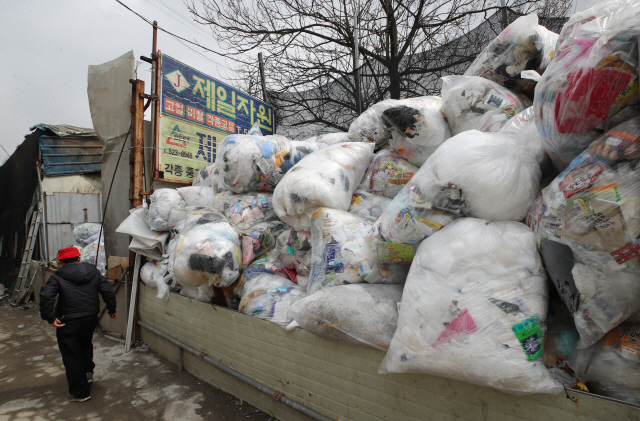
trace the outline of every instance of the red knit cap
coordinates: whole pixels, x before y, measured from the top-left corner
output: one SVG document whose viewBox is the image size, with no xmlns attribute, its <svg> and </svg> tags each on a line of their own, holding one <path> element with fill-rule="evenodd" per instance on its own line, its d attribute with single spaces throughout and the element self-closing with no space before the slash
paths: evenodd
<svg viewBox="0 0 640 421">
<path fill-rule="evenodd" d="M 81 256 L 80 255 L 80 253 L 78 249 L 74 247 L 69 247 L 58 250 L 57 260 L 62 260 L 77 257 Z"/>
</svg>

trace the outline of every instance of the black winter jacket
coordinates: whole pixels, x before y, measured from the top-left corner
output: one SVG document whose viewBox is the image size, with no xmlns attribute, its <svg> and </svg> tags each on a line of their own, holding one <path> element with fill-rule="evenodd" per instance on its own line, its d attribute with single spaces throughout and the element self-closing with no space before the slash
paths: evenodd
<svg viewBox="0 0 640 421">
<path fill-rule="evenodd" d="M 116 301 L 113 291 L 106 278 L 102 276 L 94 265 L 87 263 L 73 263 L 65 266 L 54 273 L 40 291 L 40 312 L 42 318 L 51 324 L 56 318 L 63 322 L 97 317 L 100 310 L 99 293 L 107 306 L 109 314 L 116 313 Z M 54 311 L 54 302 L 58 294 L 58 303 Z"/>
</svg>

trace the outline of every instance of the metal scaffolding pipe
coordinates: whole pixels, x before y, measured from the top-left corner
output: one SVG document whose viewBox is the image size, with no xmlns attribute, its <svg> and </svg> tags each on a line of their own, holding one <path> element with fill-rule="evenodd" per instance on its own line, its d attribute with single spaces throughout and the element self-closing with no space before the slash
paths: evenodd
<svg viewBox="0 0 640 421">
<path fill-rule="evenodd" d="M 202 360 L 216 367 L 222 371 L 238 379 L 275 399 L 292 408 L 304 414 L 317 421 L 333 421 L 330 419 L 296 402 L 285 396 L 281 396 L 278 400 L 276 396 L 280 393 L 272 389 L 231 368 L 205 355 Z M 198 357 L 202 353 L 191 347 L 139 320 L 137 323 L 142 327 L 176 345 L 180 348 Z"/>
</svg>

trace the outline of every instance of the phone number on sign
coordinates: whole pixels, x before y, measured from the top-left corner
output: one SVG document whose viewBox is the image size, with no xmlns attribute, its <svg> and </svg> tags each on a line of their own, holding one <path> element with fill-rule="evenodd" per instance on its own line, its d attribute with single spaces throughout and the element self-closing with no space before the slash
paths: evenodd
<svg viewBox="0 0 640 421">
<path fill-rule="evenodd" d="M 193 159 L 193 153 L 191 152 L 185 151 L 181 151 L 170 148 L 164 148 L 165 152 L 169 155 L 180 157 L 184 158 Z"/>
</svg>

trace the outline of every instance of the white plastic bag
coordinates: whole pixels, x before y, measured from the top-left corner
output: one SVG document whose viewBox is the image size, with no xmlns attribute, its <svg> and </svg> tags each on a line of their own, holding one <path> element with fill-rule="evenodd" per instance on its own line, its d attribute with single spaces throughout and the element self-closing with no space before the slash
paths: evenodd
<svg viewBox="0 0 640 421">
<path fill-rule="evenodd" d="M 536 238 L 523 224 L 516 222 L 492 222 L 466 217 L 451 224 L 427 239 L 420 245 L 404 288 L 398 319 L 398 325 L 379 373 L 424 373 L 491 387 L 514 394 L 549 393 L 556 394 L 564 389 L 553 379 L 543 364 L 541 357 L 547 309 L 548 294 L 545 274 L 537 249 Z"/>
<path fill-rule="evenodd" d="M 532 105 L 529 99 L 494 82 L 477 76 L 447 76 L 443 78 L 442 97 L 445 115 L 453 136 L 468 130 L 478 130 L 484 132 L 497 132 L 513 117 L 528 107 Z"/>
<path fill-rule="evenodd" d="M 242 298 L 240 303 L 239 310 L 250 316 L 270 321 L 279 325 L 284 328 L 294 319 L 289 313 L 289 306 L 307 295 L 302 288 L 285 278 L 277 275 L 265 274 L 261 274 L 244 282 L 242 293 Z"/>
<path fill-rule="evenodd" d="M 169 286 L 167 282 L 170 277 L 168 273 L 167 261 L 161 262 L 147 262 L 140 270 L 140 279 L 147 285 L 158 290 L 157 298 L 163 299 L 168 298 L 169 290 Z"/>
<path fill-rule="evenodd" d="M 496 82 L 503 86 L 528 95 L 533 96 L 536 81 L 521 74 L 525 71 L 532 71 L 539 75 L 543 74 L 549 63 L 553 58 L 558 35 L 538 24 L 538 17 L 535 13 L 518 18 L 503 30 L 478 56 L 464 74 L 468 76 L 479 76 Z"/>
<path fill-rule="evenodd" d="M 214 194 L 218 194 L 218 182 L 219 174 L 215 162 L 202 168 L 196 173 L 193 181 L 191 186 L 195 186 L 212 187 Z"/>
<path fill-rule="evenodd" d="M 471 216 L 493 221 L 522 220 L 538 194 L 541 171 L 531 151 L 521 141 L 499 133 L 484 133 L 475 130 L 462 133 L 449 139 L 433 154 L 395 198 L 380 217 L 369 235 L 376 259 L 381 262 L 398 263 L 407 263 L 411 261 L 415 248 L 426 237 L 431 235 L 461 216 Z"/>
<path fill-rule="evenodd" d="M 311 214 L 317 206 L 323 206 L 347 211 L 349 207 L 353 193 L 361 182 L 373 154 L 372 145 L 361 143 L 341 143 L 313 153 L 305 157 L 289 171 L 275 189 L 273 197 L 273 206 L 279 218 L 298 231 L 310 229 Z"/>
<path fill-rule="evenodd" d="M 289 311 L 297 323 L 305 330 L 321 338 L 345 344 L 367 346 L 382 350 L 386 350 L 397 327 L 398 305 L 402 296 L 403 285 L 378 285 L 354 284 L 325 289 L 306 297 L 292 305 Z"/>
<path fill-rule="evenodd" d="M 204 302 L 210 303 L 214 295 L 213 285 L 206 283 L 194 288 L 182 286 L 180 294 L 193 299 Z"/>
<path fill-rule="evenodd" d="M 98 241 L 97 239 L 93 242 L 82 249 L 81 254 L 81 262 L 89 263 L 95 265 L 102 275 L 106 277 L 106 256 L 104 248 L 104 237 L 100 241 L 100 246 L 98 252 Z M 96 265 L 96 257 L 98 254 L 97 261 Z"/>
<path fill-rule="evenodd" d="M 526 147 L 530 148 L 533 155 L 543 170 L 548 166 L 549 157 L 545 150 L 543 145 L 544 139 L 539 132 L 535 122 L 535 115 L 533 107 L 529 107 L 509 120 L 498 132 L 509 136 L 524 143 Z"/>
<path fill-rule="evenodd" d="M 178 188 L 177 191 L 185 202 L 187 207 L 200 207 L 211 208 L 215 195 L 213 189 L 207 187 L 199 186 L 191 186 L 189 187 Z"/>
<path fill-rule="evenodd" d="M 366 217 L 378 218 L 389 205 L 391 203 L 392 199 L 365 191 L 359 189 L 354 192 L 349 210 L 349 212 L 359 216 Z"/>
<path fill-rule="evenodd" d="M 82 224 L 77 224 L 74 226 L 73 233 L 75 242 L 77 246 L 85 247 L 93 242 L 97 240 L 100 235 L 101 229 L 101 224 L 95 223 L 84 223 Z M 102 233 L 102 237 L 104 237 L 104 233 Z"/>
<path fill-rule="evenodd" d="M 402 188 L 413 176 L 420 169 L 403 158 L 395 151 L 388 149 L 383 149 L 375 154 L 371 163 L 364 176 L 359 188 L 388 198 L 393 199 Z"/>
<path fill-rule="evenodd" d="M 640 32 L 640 21 L 636 18 L 640 11 L 640 3 L 636 0 L 611 0 L 599 2 L 593 7 L 571 17 L 563 27 L 555 57 L 538 83 L 534 100 L 534 106 L 539 129 L 545 140 L 545 148 L 560 172 L 595 139 L 609 129 L 638 113 L 638 36 Z"/>
<path fill-rule="evenodd" d="M 291 141 L 280 135 L 264 136 L 240 135 L 232 135 L 225 138 L 217 152 L 216 163 L 219 173 L 219 189 L 237 193 L 261 191 L 272 192 L 274 188 L 290 168 L 304 157 L 318 148 L 317 144 Z"/>
<path fill-rule="evenodd" d="M 638 239 L 640 235 L 640 152 L 640 117 L 636 117 L 617 126 L 595 141 L 579 156 L 544 190 L 527 217 L 527 223 L 541 239 L 540 250 L 551 279 L 573 316 L 580 338 L 579 347 L 584 348 L 594 344 L 607 332 L 640 310 L 640 259 L 638 255 Z"/>
<path fill-rule="evenodd" d="M 304 140 L 305 143 L 313 143 L 317 144 L 319 149 L 323 149 L 336 144 L 343 143 L 352 142 L 347 132 L 339 132 L 335 133 L 330 133 L 322 135 L 315 136 Z"/>
<path fill-rule="evenodd" d="M 151 196 L 151 203 L 146 217 L 146 221 L 150 228 L 155 231 L 170 231 L 179 221 L 183 220 L 186 214 L 185 209 L 187 205 L 176 189 L 157 189 Z"/>
<path fill-rule="evenodd" d="M 229 192 L 221 192 L 215 198 L 213 204 L 214 209 L 224 214 L 228 219 L 232 226 L 242 232 L 248 230 L 253 226 L 261 222 L 274 221 L 278 219 L 272 204 L 272 193 L 251 192 L 242 194 L 236 194 Z"/>
</svg>

